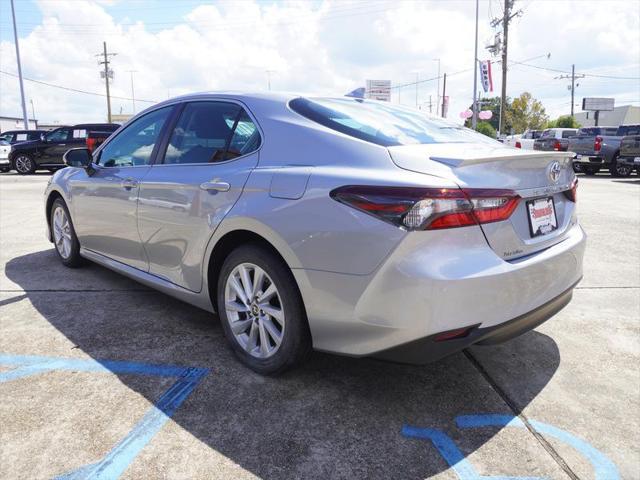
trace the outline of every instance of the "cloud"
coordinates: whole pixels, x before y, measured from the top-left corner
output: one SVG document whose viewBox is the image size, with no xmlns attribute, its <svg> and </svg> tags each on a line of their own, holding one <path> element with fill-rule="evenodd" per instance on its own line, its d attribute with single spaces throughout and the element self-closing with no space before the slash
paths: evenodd
<svg viewBox="0 0 640 480">
<path fill-rule="evenodd" d="M 332 0 L 266 3 L 250 0 L 200 5 L 176 17 L 169 8 L 148 18 L 143 9 L 130 9 L 126 18 L 117 17 L 117 3 L 79 0 L 39 1 L 42 22 L 20 37 L 24 75 L 32 79 L 99 93 L 105 90 L 95 55 L 102 51 L 102 41 L 107 40 L 109 51 L 118 53 L 111 61 L 115 76 L 111 94 L 121 97 L 131 97 L 130 70 L 134 70 L 135 96 L 140 99 L 156 100 L 199 90 L 266 90 L 268 73 L 274 89 L 341 95 L 363 84 L 367 78 L 391 79 L 395 84 L 413 82 L 417 76 L 430 79 L 437 75 L 436 57 L 441 59 L 441 72 L 448 72 L 447 93 L 451 97 L 450 118 L 456 118 L 471 102 L 473 73 L 474 3 L 462 1 L 398 1 L 352 2 Z M 534 1 L 515 3 L 525 13 L 511 24 L 509 58 L 522 60 L 551 52 L 551 58 L 532 61 L 536 65 L 568 71 L 574 62 L 578 72 L 612 73 L 622 76 L 640 76 L 640 24 L 636 2 L 608 2 L 605 9 L 599 2 Z M 37 117 L 44 121 L 76 122 L 105 119 L 106 100 L 100 97 L 67 92 L 26 81 L 27 98 L 34 101 Z M 509 71 L 508 94 L 513 97 L 526 90 L 542 100 L 552 116 L 568 112 L 570 100 L 565 80 L 554 80 L 559 73 L 513 64 Z M 616 96 L 623 100 L 640 102 L 639 82 L 589 77 L 581 80 L 576 95 Z M 0 74 L 0 113 L 17 116 L 20 110 L 17 79 Z M 479 57 L 488 58 L 484 44 L 494 33 L 489 25 L 488 2 L 481 1 Z M 0 70 L 16 72 L 14 46 L 10 41 L 0 42 Z M 436 81 L 419 85 L 419 103 L 436 102 Z M 131 100 L 113 99 L 112 111 L 128 113 L 133 109 Z M 402 88 L 399 99 L 405 104 L 415 103 L 415 86 Z M 499 93 L 500 66 L 495 64 L 494 85 Z M 137 110 L 150 104 L 137 101 Z M 494 16 L 499 4 L 493 1 Z M 399 100 L 396 89 L 392 100 Z"/>
</svg>

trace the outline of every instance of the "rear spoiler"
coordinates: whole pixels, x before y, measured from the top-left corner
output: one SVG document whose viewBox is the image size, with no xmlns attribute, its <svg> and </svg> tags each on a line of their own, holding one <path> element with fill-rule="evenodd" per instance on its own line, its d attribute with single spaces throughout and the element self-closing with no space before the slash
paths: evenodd
<svg viewBox="0 0 640 480">
<path fill-rule="evenodd" d="M 485 157 L 475 157 L 471 156 L 466 158 L 460 158 L 437 156 L 428 157 L 432 160 L 453 167 L 462 167 L 466 166 L 499 161 L 521 161 L 526 162 L 527 160 L 538 159 L 542 157 L 549 159 L 563 160 L 568 158 L 572 158 L 576 155 L 572 152 L 542 151 L 532 152 L 512 154 L 511 152 L 504 154 L 495 154 Z"/>
</svg>

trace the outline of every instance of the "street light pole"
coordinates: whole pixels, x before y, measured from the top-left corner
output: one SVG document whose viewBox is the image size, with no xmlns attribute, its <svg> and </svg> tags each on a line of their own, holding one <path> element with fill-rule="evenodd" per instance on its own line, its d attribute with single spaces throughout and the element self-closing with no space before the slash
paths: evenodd
<svg viewBox="0 0 640 480">
<path fill-rule="evenodd" d="M 15 10 L 14 5 L 14 0 L 11 0 L 11 7 L 13 24 L 14 34 L 15 47 L 16 53 L 18 74 L 19 78 L 19 83 L 21 95 L 22 112 L 23 114 L 24 129 L 27 130 L 29 129 L 28 118 L 25 99 L 23 80 L 19 47 L 19 43 L 16 24 Z"/>
<path fill-rule="evenodd" d="M 130 70 L 129 73 L 130 73 L 131 83 L 131 91 L 132 99 L 133 113 L 135 116 L 136 111 L 135 102 L 134 83 L 134 73 L 138 73 L 137 72 L 136 70 Z"/>
<path fill-rule="evenodd" d="M 433 60 L 438 62 L 438 67 L 437 86 L 437 90 L 436 109 L 436 116 L 439 115 L 438 110 L 439 112 L 440 100 L 440 67 L 441 65 L 440 58 L 436 59 Z"/>
<path fill-rule="evenodd" d="M 477 83 L 478 67 L 477 60 L 478 54 L 478 28 L 479 6 L 479 0 L 476 0 L 475 23 L 475 41 L 474 60 L 474 64 L 473 68 L 474 72 L 473 98 L 472 111 L 472 128 L 476 130 L 477 124 Z"/>
</svg>

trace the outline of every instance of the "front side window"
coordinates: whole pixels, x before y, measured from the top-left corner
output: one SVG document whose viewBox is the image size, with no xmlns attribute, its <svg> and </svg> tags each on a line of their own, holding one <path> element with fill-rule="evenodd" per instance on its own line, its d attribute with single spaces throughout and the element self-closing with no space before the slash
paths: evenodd
<svg viewBox="0 0 640 480">
<path fill-rule="evenodd" d="M 173 106 L 167 106 L 154 111 L 139 118 L 125 128 L 102 149 L 97 163 L 106 167 L 116 167 L 139 166 L 150 164 L 153 150 L 162 130 L 172 111 Z"/>
<path fill-rule="evenodd" d="M 164 164 L 191 164 L 214 163 L 238 157 L 256 149 L 256 137 L 259 141 L 256 127 L 243 109 L 235 104 L 223 102 L 193 102 L 186 105 L 171 136 L 164 159 Z"/>
<path fill-rule="evenodd" d="M 496 141 L 474 131 L 443 119 L 429 116 L 413 109 L 390 104 L 359 99 L 337 98 L 296 98 L 288 104 L 296 112 L 313 121 L 349 136 L 387 147 L 399 145 L 445 143 L 496 143 Z"/>
<path fill-rule="evenodd" d="M 69 134 L 69 128 L 60 128 L 55 130 L 54 130 L 47 134 L 46 137 L 47 142 L 51 142 L 53 143 L 60 142 L 64 142 L 68 140 Z"/>
</svg>

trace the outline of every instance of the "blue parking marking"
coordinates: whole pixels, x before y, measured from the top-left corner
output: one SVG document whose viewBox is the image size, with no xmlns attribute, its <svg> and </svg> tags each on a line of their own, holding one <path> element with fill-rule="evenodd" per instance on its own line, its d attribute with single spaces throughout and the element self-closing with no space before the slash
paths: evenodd
<svg viewBox="0 0 640 480">
<path fill-rule="evenodd" d="M 478 474 L 450 437 L 440 430 L 429 428 L 420 428 L 409 426 L 403 426 L 402 433 L 405 437 L 429 440 L 456 474 L 460 480 L 480 480 L 484 479 L 503 480 L 540 480 L 540 477 L 482 476 Z M 603 454 L 588 443 L 572 434 L 551 425 L 534 420 L 529 420 L 529 424 L 539 433 L 555 438 L 572 447 L 590 462 L 594 471 L 594 479 L 599 480 L 619 480 L 620 476 L 616 466 Z M 491 414 L 483 414 L 481 415 L 463 415 L 455 418 L 455 422 L 458 428 L 465 429 L 469 428 L 502 427 L 526 428 L 525 424 L 517 417 L 511 415 Z"/>
<path fill-rule="evenodd" d="M 102 361 L 91 359 L 70 359 L 51 357 L 0 354 L 0 365 L 14 367 L 13 369 L 0 373 L 0 383 L 7 382 L 51 371 L 67 371 L 142 375 L 172 377 L 177 377 L 177 381 L 169 388 L 125 437 L 97 463 L 86 465 L 56 478 L 67 480 L 90 479 L 112 479 L 120 477 L 135 458 L 169 419 L 209 372 L 206 368 L 181 367 L 108 360 Z"/>
</svg>

